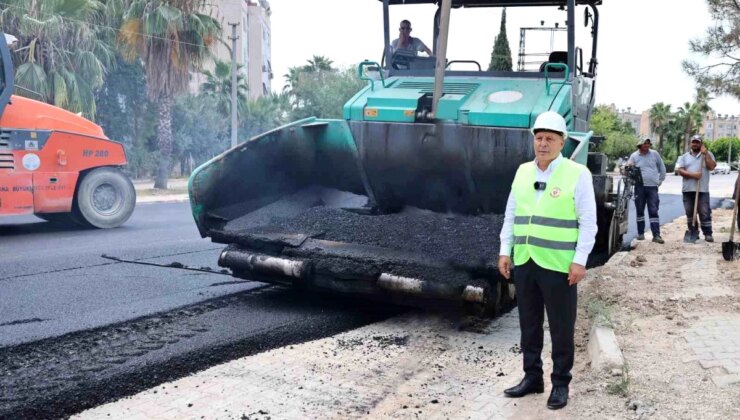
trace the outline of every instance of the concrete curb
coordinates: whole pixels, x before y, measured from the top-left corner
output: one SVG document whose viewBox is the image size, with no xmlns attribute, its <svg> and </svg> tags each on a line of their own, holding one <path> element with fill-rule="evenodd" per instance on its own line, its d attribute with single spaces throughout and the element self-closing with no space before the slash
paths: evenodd
<svg viewBox="0 0 740 420">
<path fill-rule="evenodd" d="M 610 372 L 616 369 L 621 371 L 624 366 L 624 359 L 613 329 L 611 328 L 594 324 L 589 335 L 589 340 L 587 348 L 587 352 L 591 363 L 592 370 L 602 370 L 606 372 Z"/>
<path fill-rule="evenodd" d="M 609 259 L 605 265 L 608 266 L 616 266 L 621 265 L 625 258 L 629 255 L 629 251 L 620 251 L 615 254 Z"/>
<path fill-rule="evenodd" d="M 587 347 L 587 352 L 591 365 L 592 370 L 597 371 L 602 370 L 606 372 L 611 372 L 616 369 L 621 371 L 624 366 L 624 359 L 613 329 L 611 327 L 600 325 L 595 321 L 590 332 Z M 611 257 L 605 266 L 618 266 L 624 264 L 630 252 L 628 251 L 620 251 Z M 632 250 L 638 244 L 630 244 Z"/>
<path fill-rule="evenodd" d="M 171 194 L 173 195 L 151 196 L 137 197 L 136 205 L 147 204 L 166 203 L 170 203 L 189 202 L 189 194 Z"/>
</svg>

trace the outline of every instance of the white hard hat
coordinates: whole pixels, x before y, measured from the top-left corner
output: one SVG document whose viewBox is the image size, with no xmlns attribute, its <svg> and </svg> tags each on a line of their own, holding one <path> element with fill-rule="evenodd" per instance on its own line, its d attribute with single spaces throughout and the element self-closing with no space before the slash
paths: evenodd
<svg viewBox="0 0 740 420">
<path fill-rule="evenodd" d="M 546 111 L 538 116 L 531 130 L 534 135 L 535 131 L 544 130 L 561 133 L 564 139 L 568 136 L 565 119 L 559 114 L 553 111 Z"/>
</svg>

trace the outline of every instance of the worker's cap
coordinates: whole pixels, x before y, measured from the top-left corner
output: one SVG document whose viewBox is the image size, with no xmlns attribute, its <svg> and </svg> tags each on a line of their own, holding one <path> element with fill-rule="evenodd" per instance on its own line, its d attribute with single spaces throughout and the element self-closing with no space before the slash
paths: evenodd
<svg viewBox="0 0 740 420">
<path fill-rule="evenodd" d="M 638 147 L 643 145 L 647 143 L 651 143 L 651 139 L 649 137 L 645 137 L 639 139 L 636 145 Z"/>
<path fill-rule="evenodd" d="M 697 141 L 698 142 L 703 142 L 703 140 L 701 136 L 699 135 L 695 135 L 691 137 L 691 142 Z"/>
<path fill-rule="evenodd" d="M 567 138 L 568 134 L 565 120 L 559 113 L 552 111 L 546 111 L 538 116 L 531 130 L 533 135 L 540 131 L 548 131 L 557 133 L 562 135 L 563 139 Z"/>
</svg>

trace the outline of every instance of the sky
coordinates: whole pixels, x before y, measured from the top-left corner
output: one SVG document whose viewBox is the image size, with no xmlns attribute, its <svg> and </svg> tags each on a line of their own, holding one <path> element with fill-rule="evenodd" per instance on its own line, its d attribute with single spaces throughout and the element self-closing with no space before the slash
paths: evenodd
<svg viewBox="0 0 740 420">
<path fill-rule="evenodd" d="M 613 104 L 618 108 L 640 112 L 661 101 L 672 105 L 674 109 L 688 101 L 693 101 L 696 87 L 692 79 L 685 75 L 681 67 L 682 60 L 692 57 L 689 51 L 689 40 L 701 37 L 711 23 L 706 0 L 605 0 L 600 8 L 599 39 L 597 50 L 599 65 L 596 86 L 596 104 Z M 377 0 L 271 0 L 273 90 L 278 91 L 282 89 L 288 68 L 302 65 L 314 55 L 324 55 L 340 67 L 351 67 L 365 59 L 380 60 L 383 47 L 382 3 Z M 459 9 L 452 11 L 448 49 L 448 60 L 477 60 L 484 68 L 488 65 L 494 40 L 499 31 L 501 8 Z M 512 58 L 516 67 L 519 45 L 519 28 L 540 26 L 540 21 L 545 19 L 545 26 L 564 25 L 566 14 L 553 8 L 510 8 L 507 12 L 507 35 L 512 52 Z M 419 37 L 431 47 L 434 8 L 429 5 L 403 5 L 390 8 L 391 39 L 397 38 L 399 20 L 408 19 L 412 22 L 412 36 Z M 577 45 L 584 47 L 584 62 L 590 57 L 590 29 L 583 27 L 583 7 L 579 7 L 576 13 Z M 740 103 L 731 97 L 719 97 L 709 103 L 717 113 L 740 115 Z M 544 51 L 549 49 L 549 37 L 527 32 L 527 51 Z"/>
</svg>

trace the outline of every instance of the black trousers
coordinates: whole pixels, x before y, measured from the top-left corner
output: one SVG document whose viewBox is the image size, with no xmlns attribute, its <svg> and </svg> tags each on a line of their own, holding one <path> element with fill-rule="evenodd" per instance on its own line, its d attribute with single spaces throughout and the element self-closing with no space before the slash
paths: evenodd
<svg viewBox="0 0 740 420">
<path fill-rule="evenodd" d="M 521 334 L 521 344 L 525 377 L 541 381 L 543 374 L 541 354 L 543 346 L 543 326 L 545 309 L 548 317 L 552 346 L 553 371 L 551 377 L 552 386 L 566 386 L 570 383 L 572 376 L 570 372 L 574 362 L 574 330 L 577 307 L 577 287 L 568 285 L 567 274 L 544 269 L 536 264 L 530 259 L 526 264 L 515 267 L 513 274 L 516 290 L 517 304 L 519 313 Z"/>
<path fill-rule="evenodd" d="M 698 220 L 701 230 L 704 235 L 712 235 L 712 222 L 710 200 L 709 193 L 699 192 L 697 210 L 698 216 Z M 696 226 L 692 224 L 693 220 L 694 203 L 696 196 L 696 192 L 683 192 L 683 202 L 687 219 L 688 227 L 690 231 L 695 231 Z"/>
<path fill-rule="evenodd" d="M 636 185 L 634 190 L 635 196 L 634 200 L 636 209 L 636 217 L 638 232 L 641 236 L 645 231 L 645 217 L 644 213 L 646 205 L 648 210 L 650 228 L 653 235 L 653 237 L 660 236 L 659 201 L 658 186 L 649 187 L 651 186 Z"/>
</svg>

